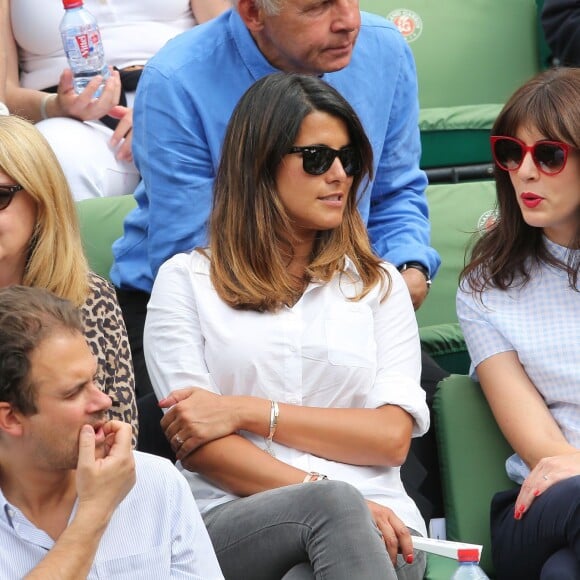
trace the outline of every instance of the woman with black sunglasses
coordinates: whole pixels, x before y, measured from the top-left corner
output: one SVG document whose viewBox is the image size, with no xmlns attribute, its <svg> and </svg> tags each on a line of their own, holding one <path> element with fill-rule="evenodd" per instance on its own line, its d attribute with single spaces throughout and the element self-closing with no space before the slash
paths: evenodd
<svg viewBox="0 0 580 580">
<path fill-rule="evenodd" d="M 173 257 L 160 268 L 149 305 L 144 342 L 148 366 L 160 406 L 168 410 L 161 423 L 198 502 L 226 578 L 421 579 L 425 568 L 425 554 L 413 550 L 411 534 L 427 534 L 419 511 L 402 486 L 399 471 L 412 439 L 428 429 L 429 415 L 420 383 L 420 350 L 417 326 L 408 290 L 397 269 L 374 256 L 357 207 L 356 192 L 372 170 L 372 148 L 352 107 L 331 87 L 316 77 L 276 74 L 261 79 L 243 95 L 229 123 L 214 188 L 209 247 Z"/>
<path fill-rule="evenodd" d="M 114 400 L 109 416 L 132 424 L 135 444 L 138 429 L 132 361 L 124 323 L 114 290 L 108 282 L 90 271 L 83 251 L 75 205 L 68 185 L 58 161 L 46 140 L 32 124 L 16 116 L 0 116 L 0 288 L 15 285 L 41 287 L 71 301 L 81 308 L 87 341 L 99 363 L 96 382 Z"/>
<path fill-rule="evenodd" d="M 522 86 L 510 99 L 494 124 L 491 140 L 496 167 L 497 219 L 476 241 L 457 296 L 458 314 L 472 360 L 473 368 L 501 430 L 516 453 L 506 463 L 507 474 L 518 486 L 494 496 L 491 511 L 493 560 L 499 579 L 580 579 L 580 288 L 578 276 L 580 249 L 580 69 L 555 69 L 545 71 Z"/>
</svg>

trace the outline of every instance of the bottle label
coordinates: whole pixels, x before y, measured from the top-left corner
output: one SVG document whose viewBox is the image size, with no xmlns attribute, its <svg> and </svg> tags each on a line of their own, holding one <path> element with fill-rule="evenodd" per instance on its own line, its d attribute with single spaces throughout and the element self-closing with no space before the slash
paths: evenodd
<svg viewBox="0 0 580 580">
<path fill-rule="evenodd" d="M 87 30 L 80 26 L 72 35 L 70 31 L 67 35 L 63 35 L 65 51 L 69 60 L 75 61 L 89 59 L 94 59 L 98 62 L 104 57 L 98 29 L 90 28 Z"/>
</svg>

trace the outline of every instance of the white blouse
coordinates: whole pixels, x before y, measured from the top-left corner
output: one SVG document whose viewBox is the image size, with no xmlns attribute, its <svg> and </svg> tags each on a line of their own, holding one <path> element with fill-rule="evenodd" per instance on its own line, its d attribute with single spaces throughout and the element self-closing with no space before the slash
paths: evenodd
<svg viewBox="0 0 580 580">
<path fill-rule="evenodd" d="M 392 279 L 389 297 L 381 303 L 382 292 L 378 286 L 359 302 L 350 302 L 347 297 L 354 296 L 360 283 L 354 266 L 348 261 L 347 274 L 337 275 L 330 283 L 311 282 L 296 305 L 274 313 L 234 310 L 220 299 L 210 281 L 208 259 L 197 252 L 175 255 L 161 267 L 153 287 L 144 334 L 144 346 L 148 369 L 157 397 L 165 397 L 173 390 L 195 385 L 223 395 L 250 395 L 296 405 L 345 408 L 375 408 L 387 404 L 399 405 L 415 419 L 413 436 L 421 436 L 429 427 L 429 415 L 424 392 L 419 383 L 421 367 L 418 329 L 408 290 L 399 272 L 390 263 L 384 266 Z M 274 443 L 273 449 L 278 459 L 303 470 L 322 472 L 330 478 L 352 483 L 366 497 L 391 508 L 409 526 L 425 534 L 425 525 L 415 505 L 402 486 L 399 468 L 364 467 L 335 462 Z M 196 474 L 183 470 L 202 511 L 235 498 Z M 244 437 L 265 449 L 264 439 L 253 434 L 242 432 Z"/>
<path fill-rule="evenodd" d="M 95 17 L 100 27 L 107 63 L 120 69 L 134 65 L 144 65 L 169 39 L 194 26 L 196 22 L 191 10 L 190 0 L 84 0 L 84 5 Z M 10 13 L 12 29 L 19 51 L 19 67 L 21 71 L 21 86 L 39 90 L 58 84 L 60 74 L 67 64 L 58 28 L 64 12 L 61 0 L 10 0 Z"/>
</svg>

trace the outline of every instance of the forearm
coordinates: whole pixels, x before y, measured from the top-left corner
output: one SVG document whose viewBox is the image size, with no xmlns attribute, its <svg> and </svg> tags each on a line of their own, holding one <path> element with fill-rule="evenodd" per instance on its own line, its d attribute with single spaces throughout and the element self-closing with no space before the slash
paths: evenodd
<svg viewBox="0 0 580 580">
<path fill-rule="evenodd" d="M 222 489 L 239 496 L 244 497 L 263 491 L 297 483 L 301 483 L 304 479 L 306 472 L 280 461 L 241 436 L 234 434 L 211 442 L 199 448 L 182 460 L 182 465 L 189 470 L 199 472 Z"/>
<path fill-rule="evenodd" d="M 53 547 L 36 567 L 26 576 L 26 580 L 76 580 L 87 577 L 91 567 L 102 536 L 105 531 L 111 515 L 101 513 L 97 510 L 84 510 L 81 506 L 71 523 L 60 536 Z"/>
<path fill-rule="evenodd" d="M 413 424 L 413 418 L 405 411 L 398 406 L 386 405 L 378 409 L 320 408 L 283 404 L 279 404 L 279 418 L 274 440 L 281 444 L 331 460 L 354 465 L 373 465 L 398 466 L 404 462 L 409 448 Z M 264 400 L 251 397 L 234 397 L 239 419 L 239 428 L 264 436 L 269 431 L 269 405 L 264 409 Z"/>
</svg>

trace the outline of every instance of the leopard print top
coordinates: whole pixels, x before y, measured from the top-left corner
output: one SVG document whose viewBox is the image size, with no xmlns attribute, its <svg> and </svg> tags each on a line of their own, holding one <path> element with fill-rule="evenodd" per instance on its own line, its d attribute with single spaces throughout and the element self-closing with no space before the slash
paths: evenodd
<svg viewBox="0 0 580 580">
<path fill-rule="evenodd" d="M 110 283 L 91 271 L 89 275 L 89 295 L 85 303 L 81 308 L 85 330 L 85 335 L 93 353 L 98 360 L 97 380 L 102 390 L 111 397 L 114 405 L 109 412 L 110 418 L 124 421 L 132 425 L 133 433 L 133 447 L 137 444 L 138 420 L 135 396 L 133 367 L 127 334 L 122 315 L 114 290 Z"/>
</svg>

